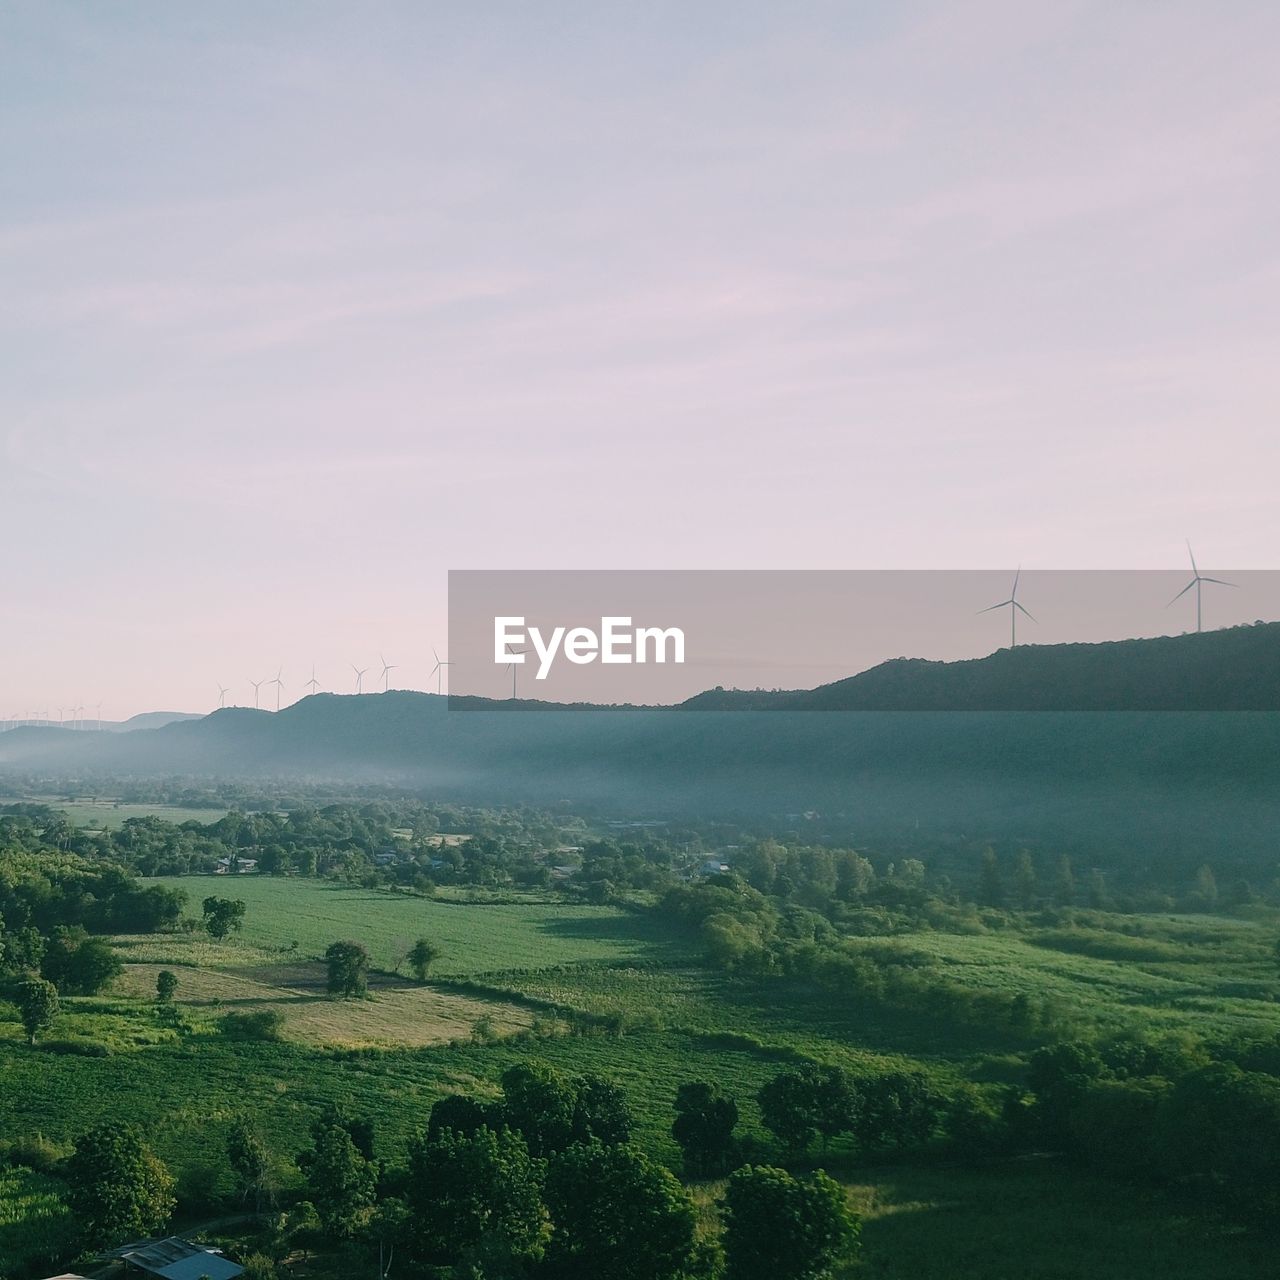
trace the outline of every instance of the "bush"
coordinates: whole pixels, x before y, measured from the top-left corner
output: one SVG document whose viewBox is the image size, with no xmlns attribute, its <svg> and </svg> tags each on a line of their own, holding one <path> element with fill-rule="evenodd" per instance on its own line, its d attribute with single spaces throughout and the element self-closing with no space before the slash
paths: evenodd
<svg viewBox="0 0 1280 1280">
<path fill-rule="evenodd" d="M 62 1148 L 39 1132 L 15 1138 L 8 1144 L 3 1157 L 8 1165 L 25 1167 L 39 1173 L 49 1173 L 69 1152 L 69 1148 Z"/>
<path fill-rule="evenodd" d="M 40 1047 L 43 1051 L 61 1055 L 103 1058 L 110 1056 L 110 1049 L 104 1044 L 94 1041 L 70 1039 L 58 1039 L 41 1042 Z"/>
<path fill-rule="evenodd" d="M 284 1025 L 283 1015 L 274 1010 L 263 1010 L 251 1012 L 234 1012 L 223 1015 L 218 1021 L 220 1030 L 227 1038 L 242 1040 L 273 1041 L 280 1040 Z"/>
</svg>

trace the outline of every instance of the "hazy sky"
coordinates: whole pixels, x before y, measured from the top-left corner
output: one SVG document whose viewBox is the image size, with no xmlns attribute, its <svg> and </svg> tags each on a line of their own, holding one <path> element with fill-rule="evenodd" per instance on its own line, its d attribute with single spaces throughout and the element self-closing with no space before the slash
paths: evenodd
<svg viewBox="0 0 1280 1280">
<path fill-rule="evenodd" d="M 1274 567 L 1280 446 L 1280 79 L 1280 7 L 1273 3 L 673 4 L 59 4 L 44 0 L 0 6 L 0 531 L 5 539 L 0 714 L 102 699 L 109 718 L 157 707 L 200 710 L 284 665 L 288 701 L 316 663 L 325 686 L 350 687 L 348 664 L 400 663 L 392 683 L 422 688 L 444 631 L 447 568 L 1176 567 L 1189 535 L 1209 570 Z"/>
</svg>

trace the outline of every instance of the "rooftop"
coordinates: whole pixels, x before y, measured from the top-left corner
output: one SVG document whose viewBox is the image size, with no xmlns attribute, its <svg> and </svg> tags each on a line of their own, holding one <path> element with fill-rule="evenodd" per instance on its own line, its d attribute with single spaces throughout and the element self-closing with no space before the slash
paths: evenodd
<svg viewBox="0 0 1280 1280">
<path fill-rule="evenodd" d="M 120 1259 L 132 1266 L 167 1280 L 199 1280 L 202 1276 L 212 1280 L 231 1280 L 242 1273 L 243 1268 L 225 1257 L 220 1251 L 176 1237 L 170 1237 L 160 1240 L 135 1242 L 111 1251 L 107 1256 Z"/>
</svg>

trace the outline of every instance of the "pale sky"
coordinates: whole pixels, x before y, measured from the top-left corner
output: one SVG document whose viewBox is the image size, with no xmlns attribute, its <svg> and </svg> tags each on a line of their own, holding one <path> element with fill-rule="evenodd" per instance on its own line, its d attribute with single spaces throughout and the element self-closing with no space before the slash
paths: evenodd
<svg viewBox="0 0 1280 1280">
<path fill-rule="evenodd" d="M 445 570 L 455 568 L 1181 568 L 1189 536 L 1206 572 L 1275 567 L 1280 391 L 1280 7 L 1273 3 L 671 4 L 60 4 L 44 0 L 0 6 L 0 531 L 5 539 L 0 714 L 103 700 L 104 716 L 216 706 L 219 682 L 241 703 L 283 662 L 288 702 L 316 664 L 324 687 L 350 689 L 350 664 L 398 663 L 391 684 L 422 688 L 446 634 Z"/>
</svg>

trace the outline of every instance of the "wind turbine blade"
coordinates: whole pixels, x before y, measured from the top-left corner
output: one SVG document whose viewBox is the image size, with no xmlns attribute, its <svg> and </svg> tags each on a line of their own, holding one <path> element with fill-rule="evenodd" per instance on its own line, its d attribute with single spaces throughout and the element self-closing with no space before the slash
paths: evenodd
<svg viewBox="0 0 1280 1280">
<path fill-rule="evenodd" d="M 1037 620 L 1027 609 L 1018 602 L 1014 601 L 1012 606 L 1015 608 L 1035 623 Z"/>
<path fill-rule="evenodd" d="M 1239 585 L 1232 582 L 1211 577 L 1203 576 L 1198 580 L 1205 582 L 1232 587 L 1236 587 Z"/>
<path fill-rule="evenodd" d="M 1165 607 L 1169 607 L 1189 591 L 1195 587 L 1198 579 L 1194 579 L 1186 585 Z"/>
<path fill-rule="evenodd" d="M 978 615 L 988 612 L 1003 608 L 1015 603 L 1012 599 L 993 605 L 978 611 Z"/>
<path fill-rule="evenodd" d="M 1020 565 L 1016 571 L 1012 589 L 1011 592 L 1011 600 L 1016 599 L 1016 593 L 1020 579 Z"/>
<path fill-rule="evenodd" d="M 1193 572 L 1198 576 L 1198 569 L 1189 539 L 1188 538 L 1187 544 L 1190 560 L 1193 568 Z"/>
</svg>

